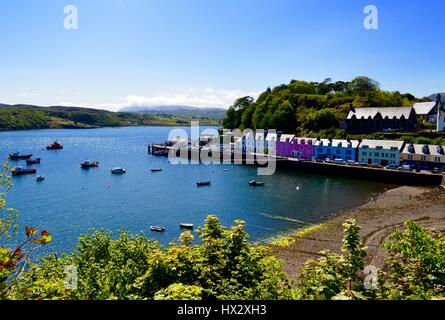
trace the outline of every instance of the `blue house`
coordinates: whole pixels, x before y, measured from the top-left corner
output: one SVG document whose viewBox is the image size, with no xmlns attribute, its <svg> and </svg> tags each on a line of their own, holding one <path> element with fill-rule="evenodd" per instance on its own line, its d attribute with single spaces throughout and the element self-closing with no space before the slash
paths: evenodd
<svg viewBox="0 0 445 320">
<path fill-rule="evenodd" d="M 314 144 L 314 156 L 315 160 L 324 160 L 329 159 L 333 161 L 335 160 L 350 161 L 357 161 L 357 153 L 358 147 L 360 143 L 358 140 L 348 140 L 326 139 L 318 139 Z"/>
</svg>

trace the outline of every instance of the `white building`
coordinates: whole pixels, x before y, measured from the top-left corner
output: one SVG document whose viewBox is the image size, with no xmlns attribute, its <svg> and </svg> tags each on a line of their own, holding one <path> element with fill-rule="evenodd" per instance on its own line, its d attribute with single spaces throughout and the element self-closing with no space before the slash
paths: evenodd
<svg viewBox="0 0 445 320">
<path fill-rule="evenodd" d="M 255 134 L 256 153 L 263 154 L 265 153 L 265 135 L 263 131 L 257 131 L 256 136 Z"/>
<path fill-rule="evenodd" d="M 272 155 L 276 155 L 276 146 L 277 138 L 277 133 L 268 133 L 266 139 L 266 146 L 267 154 Z"/>
</svg>

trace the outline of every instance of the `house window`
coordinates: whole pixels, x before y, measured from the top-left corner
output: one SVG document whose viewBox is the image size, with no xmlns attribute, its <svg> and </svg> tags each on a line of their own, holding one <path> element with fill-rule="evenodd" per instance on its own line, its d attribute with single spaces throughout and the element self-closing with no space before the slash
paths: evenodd
<svg viewBox="0 0 445 320">
<path fill-rule="evenodd" d="M 367 152 L 362 152 L 363 157 L 364 156 L 367 156 Z"/>
<path fill-rule="evenodd" d="M 435 162 L 440 162 L 440 157 L 435 157 Z"/>
<path fill-rule="evenodd" d="M 338 148 L 336 152 L 338 156 L 339 155 L 341 154 L 341 150 L 339 149 Z"/>
<path fill-rule="evenodd" d="M 351 150 L 347 150 L 346 153 L 346 155 L 351 155 L 352 153 L 352 151 Z"/>
<path fill-rule="evenodd" d="M 422 156 L 421 159 L 422 161 L 426 161 L 426 156 Z"/>
<path fill-rule="evenodd" d="M 379 157 L 380 154 L 377 152 L 375 152 L 374 155 L 375 157 Z"/>
<path fill-rule="evenodd" d="M 318 148 L 317 152 L 320 153 L 324 152 L 323 151 L 323 149 L 322 148 Z"/>
</svg>

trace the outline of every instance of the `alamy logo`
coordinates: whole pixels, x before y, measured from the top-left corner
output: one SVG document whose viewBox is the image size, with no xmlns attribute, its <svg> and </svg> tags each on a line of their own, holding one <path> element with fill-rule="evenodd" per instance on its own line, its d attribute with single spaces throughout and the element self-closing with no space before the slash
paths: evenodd
<svg viewBox="0 0 445 320">
<path fill-rule="evenodd" d="M 67 30 L 77 30 L 78 28 L 78 10 L 76 6 L 74 5 L 68 5 L 64 7 L 64 14 L 66 15 L 64 19 L 64 28 Z"/>
<path fill-rule="evenodd" d="M 364 270 L 365 277 L 364 281 L 364 285 L 365 289 L 370 290 L 376 290 L 378 287 L 378 269 L 374 266 L 370 265 L 365 267 Z"/>
<path fill-rule="evenodd" d="M 64 267 L 64 272 L 65 276 L 64 283 L 64 288 L 68 290 L 77 290 L 78 286 L 78 274 L 77 267 L 73 265 L 69 265 Z"/>
<path fill-rule="evenodd" d="M 367 16 L 364 19 L 363 24 L 364 28 L 368 30 L 377 30 L 378 28 L 378 10 L 376 6 L 374 5 L 367 5 L 364 9 L 363 13 Z"/>
</svg>

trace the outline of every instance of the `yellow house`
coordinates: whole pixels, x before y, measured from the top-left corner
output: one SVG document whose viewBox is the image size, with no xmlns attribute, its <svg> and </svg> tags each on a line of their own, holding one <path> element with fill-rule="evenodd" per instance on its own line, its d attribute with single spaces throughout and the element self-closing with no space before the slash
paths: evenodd
<svg viewBox="0 0 445 320">
<path fill-rule="evenodd" d="M 412 168 L 422 170 L 431 170 L 436 169 L 440 171 L 445 170 L 445 146 L 431 145 L 411 144 L 407 143 L 401 155 L 403 165 L 410 165 Z"/>
</svg>

